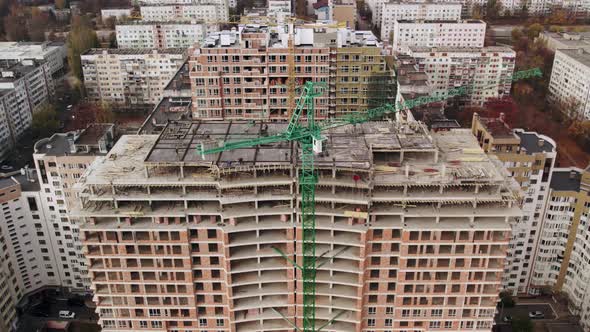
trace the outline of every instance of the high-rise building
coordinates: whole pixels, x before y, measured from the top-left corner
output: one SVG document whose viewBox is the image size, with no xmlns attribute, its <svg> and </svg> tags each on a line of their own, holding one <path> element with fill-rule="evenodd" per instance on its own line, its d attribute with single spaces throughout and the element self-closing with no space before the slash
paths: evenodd
<svg viewBox="0 0 590 332">
<path fill-rule="evenodd" d="M 558 104 L 565 116 L 574 120 L 590 120 L 590 52 L 582 48 L 578 49 L 560 49 L 556 50 L 550 79 L 548 99 L 550 102 Z"/>
<path fill-rule="evenodd" d="M 382 40 L 393 40 L 394 22 L 397 20 L 417 20 L 440 21 L 456 21 L 461 19 L 462 7 L 461 3 L 415 2 L 399 2 L 391 2 L 383 4 L 382 11 L 382 17 L 376 17 L 373 23 L 381 27 L 381 36 Z"/>
<path fill-rule="evenodd" d="M 0 178 L 0 206 L 2 210 L 0 217 L 0 253 L 2 257 L 0 264 L 0 331 L 14 331 L 18 320 L 16 313 L 17 303 L 22 299 L 23 295 L 45 286 L 59 285 L 56 263 L 49 238 L 49 229 L 44 214 L 38 184 L 33 172 L 27 169 L 21 174 Z"/>
<path fill-rule="evenodd" d="M 427 73 L 431 94 L 443 98 L 447 97 L 450 90 L 459 87 L 465 87 L 465 93 L 457 97 L 461 101 L 467 104 L 480 105 L 490 98 L 499 98 L 509 95 L 511 89 L 514 70 L 516 53 L 511 48 L 494 46 L 479 48 L 457 48 L 453 47 L 441 48 L 411 47 L 407 55 L 411 58 L 417 71 Z"/>
<path fill-rule="evenodd" d="M 177 22 L 172 21 L 164 22 L 131 21 L 116 25 L 116 30 L 117 44 L 118 48 L 150 48 L 154 49 L 181 48 L 187 48 L 192 46 L 198 42 L 202 42 L 209 32 L 217 31 L 217 25 L 206 24 L 197 21 L 187 22 L 185 21 Z"/>
<path fill-rule="evenodd" d="M 485 152 L 496 155 L 511 175 L 521 187 L 523 194 L 522 208 L 523 214 L 514 225 L 506 263 L 503 285 L 505 289 L 518 293 L 535 293 L 532 278 L 534 273 L 533 265 L 537 258 L 539 244 L 544 221 L 544 212 L 549 194 L 551 180 L 557 154 L 555 141 L 548 137 L 534 132 L 527 132 L 521 129 L 511 129 L 502 118 L 483 118 L 474 113 L 472 124 L 472 131 Z"/>
<path fill-rule="evenodd" d="M 569 299 L 569 308 L 572 314 L 580 316 L 581 327 L 585 330 L 590 329 L 590 263 L 588 259 L 588 248 L 590 244 L 590 166 L 584 170 L 577 168 L 556 168 L 551 179 L 548 203 L 544 212 L 545 221 L 541 231 L 538 255 L 534 262 L 534 274 L 530 284 L 537 293 L 541 292 L 545 288 L 566 293 Z"/>
<path fill-rule="evenodd" d="M 159 102 L 162 97 L 162 91 L 171 79 L 186 60 L 186 49 L 180 48 L 154 50 L 150 49 L 89 49 L 81 55 L 81 59 L 85 88 L 89 99 L 98 102 L 105 102 L 122 106 L 133 106 L 154 105 Z"/>
<path fill-rule="evenodd" d="M 287 119 L 297 97 L 294 87 L 308 81 L 325 82 L 327 93 L 317 99 L 315 103 L 316 118 L 321 118 L 365 110 L 373 105 L 379 106 L 395 97 L 395 93 L 391 89 L 392 71 L 380 44 L 372 33 L 367 31 L 353 31 L 343 28 L 323 28 L 320 24 L 314 28 L 296 27 L 293 32 L 263 27 L 243 26 L 234 31 L 224 31 L 210 35 L 201 46 L 190 52 L 189 65 L 190 80 L 193 92 L 193 117 L 201 119 Z"/>
<path fill-rule="evenodd" d="M 32 126 L 32 121 L 33 113 L 41 108 L 45 103 L 49 102 L 55 91 L 54 82 L 51 76 L 49 63 L 43 61 L 31 60 L 24 60 L 17 63 L 10 61 L 0 66 L 0 159 L 5 157 L 8 152 L 12 150 L 18 139 Z"/>
<path fill-rule="evenodd" d="M 182 20 L 186 21 L 195 20 L 204 21 L 210 24 L 214 24 L 217 22 L 229 21 L 229 12 L 227 6 L 223 6 L 212 2 L 211 3 L 195 4 L 179 4 L 171 5 L 167 4 L 149 5 L 144 5 L 140 7 L 140 13 L 143 20 L 150 21 L 160 21 L 165 22 L 171 20 Z"/>
<path fill-rule="evenodd" d="M 95 124 L 79 132 L 72 132 L 65 134 L 55 134 L 49 138 L 42 139 L 35 144 L 34 160 L 40 187 L 41 204 L 38 208 L 42 207 L 49 229 L 49 238 L 57 266 L 56 277 L 59 281 L 59 285 L 74 290 L 88 290 L 90 283 L 87 277 L 87 268 L 79 239 L 79 226 L 75 218 L 71 218 L 70 211 L 77 203 L 75 185 L 87 168 L 98 156 L 106 154 L 113 143 L 114 137 L 114 126 L 110 124 Z"/>
<path fill-rule="evenodd" d="M 141 6 L 145 5 L 150 6 L 158 5 L 170 6 L 182 12 L 191 13 L 198 12 L 198 7 L 202 7 L 201 8 L 212 5 L 217 8 L 217 14 L 221 16 L 217 17 L 222 20 L 228 20 L 229 16 L 229 8 L 235 8 L 236 4 L 230 2 L 234 2 L 237 0 L 166 0 L 140 0 L 138 1 Z M 173 19 L 172 17 L 164 17 L 164 21 L 168 20 Z M 184 6 L 189 6 L 189 8 Z M 143 10 L 142 15 L 143 17 Z"/>
<path fill-rule="evenodd" d="M 393 36 L 392 50 L 396 53 L 406 53 L 411 47 L 460 48 L 480 48 L 484 46 L 486 27 L 486 23 L 480 20 L 471 20 L 443 21 L 417 20 L 412 21 L 406 20 L 395 20 L 391 31 Z M 382 38 L 388 38 L 390 35 L 382 35 Z"/>
<path fill-rule="evenodd" d="M 301 275 L 282 255 L 299 262 L 302 258 L 302 233 L 299 211 L 298 165 L 301 161 L 297 144 L 288 142 L 246 148 L 202 157 L 195 147 L 225 140 L 250 139 L 283 131 L 282 123 L 236 121 L 226 122 L 170 122 L 160 135 L 133 135 L 121 137 L 108 155 L 94 162 L 81 181 L 81 209 L 72 213 L 85 221 L 80 229 L 103 331 L 184 330 L 248 331 L 293 330 L 282 316 L 301 324 L 302 316 Z M 431 134 L 421 123 L 374 122 L 327 131 L 322 155 L 316 155 L 315 164 L 319 179 L 316 191 L 316 250 L 319 265 L 316 277 L 316 322 L 321 325 L 333 318 L 329 331 L 351 331 L 417 329 L 432 331 L 444 328 L 459 331 L 491 329 L 513 220 L 520 212 L 516 202 L 519 186 L 509 179 L 498 159 L 485 155 L 468 129 Z"/>
</svg>

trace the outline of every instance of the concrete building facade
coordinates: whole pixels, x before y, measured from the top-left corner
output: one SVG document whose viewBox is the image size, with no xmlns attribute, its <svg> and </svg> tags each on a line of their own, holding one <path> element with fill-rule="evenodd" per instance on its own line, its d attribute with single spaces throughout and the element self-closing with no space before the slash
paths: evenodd
<svg viewBox="0 0 590 332">
<path fill-rule="evenodd" d="M 195 146 L 227 139 L 251 138 L 284 130 L 282 125 L 270 122 L 233 121 L 229 122 L 170 122 L 160 135 L 124 135 L 106 157 L 96 161 L 81 181 L 80 210 L 72 213 L 85 220 L 81 232 L 103 331 L 201 331 L 247 331 L 294 330 L 280 315 L 301 325 L 301 275 L 274 248 L 300 263 L 302 234 L 297 207 L 299 153 L 295 144 L 281 143 L 232 151 L 201 158 Z M 354 331 L 419 329 L 427 332 L 445 328 L 457 331 L 491 330 L 513 218 L 521 214 L 516 204 L 518 185 L 508 180 L 499 160 L 485 155 L 468 129 L 432 134 L 420 123 L 375 122 L 326 131 L 326 156 L 316 156 L 315 164 L 320 178 L 316 191 L 316 254 L 327 258 L 318 269 L 316 280 L 316 320 L 320 325 L 335 317 L 329 331 Z M 472 157 L 476 150 L 481 161 L 459 166 L 450 162 Z"/>
<path fill-rule="evenodd" d="M 211 24 L 215 24 L 217 22 L 229 21 L 229 14 L 227 6 L 223 11 L 223 7 L 219 5 L 211 3 L 204 3 L 202 4 L 182 4 L 168 5 L 164 4 L 160 5 L 146 5 L 140 7 L 140 12 L 143 20 L 150 21 L 159 21 L 164 22 L 172 20 L 182 20 L 186 21 L 195 20 L 204 21 Z"/>
<path fill-rule="evenodd" d="M 84 83 L 89 100 L 111 103 L 122 107 L 127 106 L 134 106 L 155 105 L 162 97 L 162 91 L 186 59 L 186 49 L 178 48 L 170 49 L 90 49 L 81 55 L 82 68 L 84 77 Z"/>
<path fill-rule="evenodd" d="M 590 120 L 590 52 L 582 48 L 578 49 L 559 49 L 556 51 L 550 79 L 549 88 L 548 101 L 559 105 L 564 115 L 573 120 Z"/>
<path fill-rule="evenodd" d="M 445 97 L 450 89 L 463 86 L 467 88 L 466 93 L 459 97 L 460 101 L 468 104 L 481 105 L 490 98 L 499 98 L 509 95 L 512 83 L 512 77 L 514 70 L 516 53 L 511 48 L 494 46 L 479 48 L 439 48 L 411 47 L 408 54 L 416 63 L 415 67 L 418 71 L 425 72 L 428 77 L 429 85 L 433 95 Z"/>
<path fill-rule="evenodd" d="M 177 48 L 186 48 L 191 47 L 196 43 L 202 42 L 209 32 L 217 31 L 217 25 L 207 25 L 202 22 L 193 21 L 191 22 L 153 22 L 138 21 L 121 24 L 117 24 L 116 28 L 117 44 L 118 48 L 152 48 L 156 49 Z"/>
<path fill-rule="evenodd" d="M 5 158 L 8 152 L 10 152 L 19 138 L 31 127 L 32 121 L 33 113 L 43 107 L 53 96 L 55 92 L 54 82 L 51 76 L 49 63 L 45 62 L 40 62 L 33 60 L 24 60 L 18 63 L 6 62 L 7 66 L 0 66 L 0 159 Z"/>
<path fill-rule="evenodd" d="M 408 52 L 410 47 L 434 47 L 439 48 L 444 47 L 467 48 L 480 48 L 484 46 L 486 27 L 486 23 L 480 20 L 436 21 L 417 20 L 413 21 L 403 20 L 395 20 L 393 23 L 393 41 L 392 46 L 393 52 L 398 53 Z"/>
<path fill-rule="evenodd" d="M 77 203 L 75 185 L 90 164 L 100 155 L 104 155 L 113 144 L 114 136 L 114 126 L 110 124 L 95 124 L 80 132 L 72 132 L 65 134 L 55 134 L 51 137 L 38 141 L 35 145 L 35 152 L 33 156 L 37 173 L 43 210 L 49 226 L 49 238 L 57 266 L 56 277 L 60 285 L 74 291 L 88 291 L 90 284 L 87 274 L 87 268 L 79 238 L 79 226 L 75 218 L 71 217 L 70 212 Z"/>
<path fill-rule="evenodd" d="M 108 18 L 113 17 L 118 20 L 130 17 L 132 13 L 132 8 L 108 8 L 104 9 L 101 9 L 101 18 L 103 22 Z"/>
<path fill-rule="evenodd" d="M 374 19 L 374 24 L 381 27 L 381 40 L 393 40 L 394 22 L 397 20 L 407 20 L 412 21 L 417 20 L 440 21 L 455 21 L 461 19 L 462 6 L 459 2 L 455 3 L 411 2 L 391 2 L 383 4 L 382 15 Z"/>
<path fill-rule="evenodd" d="M 517 293 L 539 293 L 531 280 L 534 274 L 534 265 L 537 260 L 541 235 L 541 230 L 544 226 L 544 213 L 549 195 L 551 181 L 557 153 L 555 141 L 548 137 L 534 132 L 526 132 L 520 129 L 511 129 L 502 118 L 482 118 L 474 113 L 472 124 L 472 131 L 486 153 L 496 155 L 504 164 L 511 176 L 520 186 L 524 194 L 522 205 L 523 215 L 513 227 L 512 235 L 505 267 L 503 285 L 504 289 Z"/>
<path fill-rule="evenodd" d="M 322 118 L 366 109 L 369 104 L 379 106 L 394 97 L 389 90 L 392 72 L 387 64 L 380 44 L 372 33 L 341 28 L 312 28 L 298 27 L 291 33 L 277 31 L 251 26 L 242 26 L 236 31 L 225 31 L 210 35 L 202 45 L 190 52 L 189 69 L 193 94 L 193 117 L 203 119 L 287 119 L 298 95 L 293 88 L 309 80 L 327 83 L 326 91 L 315 103 L 316 117 Z"/>
</svg>

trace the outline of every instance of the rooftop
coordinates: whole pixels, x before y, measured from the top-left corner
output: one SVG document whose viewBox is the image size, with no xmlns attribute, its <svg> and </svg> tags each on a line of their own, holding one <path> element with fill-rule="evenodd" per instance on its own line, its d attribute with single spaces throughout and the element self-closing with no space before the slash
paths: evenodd
<svg viewBox="0 0 590 332">
<path fill-rule="evenodd" d="M 34 154 L 44 154 L 49 156 L 84 155 L 100 155 L 106 153 L 105 148 L 108 148 L 114 139 L 113 135 L 114 129 L 114 124 L 92 124 L 87 128 L 80 131 L 74 131 L 66 133 L 57 133 L 48 138 L 41 139 L 34 144 Z"/>
<path fill-rule="evenodd" d="M 553 172 L 550 184 L 550 188 L 556 191 L 572 191 L 577 192 L 580 190 L 581 180 L 581 174 L 582 170 L 575 168 L 556 168 Z"/>
<path fill-rule="evenodd" d="M 47 52 L 50 52 L 56 49 L 64 46 L 63 43 L 43 42 L 0 42 L 0 59 L 23 58 L 33 58 L 37 56 L 42 55 Z"/>
<path fill-rule="evenodd" d="M 546 39 L 551 39 L 556 42 L 560 44 L 558 48 L 560 49 L 567 48 L 576 49 L 581 47 L 583 48 L 590 49 L 590 31 L 586 32 L 556 32 L 544 31 L 540 36 L 541 38 Z"/>
<path fill-rule="evenodd" d="M 487 132 L 495 138 L 518 138 L 518 137 L 509 126 L 505 122 L 498 118 L 491 118 L 479 117 L 480 123 L 486 128 Z"/>
<path fill-rule="evenodd" d="M 516 130 L 515 134 L 520 137 L 520 146 L 526 149 L 527 154 L 550 152 L 555 152 L 555 142 L 550 142 L 548 137 L 540 135 L 534 132 L 527 132 Z"/>
<path fill-rule="evenodd" d="M 402 123 L 379 121 L 330 129 L 323 133 L 326 137 L 322 153 L 315 155 L 316 168 L 330 168 L 353 169 L 358 172 L 375 170 L 379 173 L 376 178 L 383 183 L 428 183 L 437 182 L 458 184 L 464 181 L 493 182 L 504 182 L 506 178 L 499 161 L 493 156 L 486 156 L 469 129 L 459 129 L 431 134 L 425 126 L 418 122 Z M 282 167 L 289 168 L 300 162 L 298 143 L 286 141 L 226 151 L 202 156 L 196 150 L 202 143 L 205 148 L 218 145 L 223 141 L 237 141 L 251 139 L 283 132 L 288 124 L 256 121 L 202 121 L 198 122 L 181 121 L 168 123 L 160 135 L 124 135 L 106 156 L 95 162 L 86 174 L 86 184 L 130 184 L 157 181 L 160 176 L 166 177 L 165 173 L 154 172 L 152 181 L 146 175 L 146 167 L 169 169 L 173 166 L 187 168 L 185 173 L 186 181 L 193 181 L 197 175 L 190 175 L 189 169 L 220 170 L 231 170 L 246 167 Z M 166 178 L 172 181 L 183 181 L 177 174 Z"/>
<path fill-rule="evenodd" d="M 495 52 L 493 53 L 506 52 L 514 54 L 516 52 L 509 47 L 499 46 L 473 47 L 435 47 L 413 46 L 408 47 L 413 53 L 424 52 L 432 53 L 436 52 L 455 53 L 480 53 Z"/>
<path fill-rule="evenodd" d="M 35 60 L 24 60 L 17 63 L 3 63 L 0 67 L 1 74 L 0 75 L 0 82 L 11 82 L 16 80 L 21 77 L 25 76 L 35 70 L 40 64 L 40 62 Z M 7 64 L 7 66 L 4 65 Z"/>
<path fill-rule="evenodd" d="M 168 20 L 163 22 L 161 21 L 138 20 L 137 20 L 132 20 L 134 21 L 128 21 L 120 23 L 117 23 L 116 27 L 117 26 L 126 26 L 130 25 L 134 26 L 151 25 L 191 25 L 204 24 L 206 23 L 202 20 Z"/>
<path fill-rule="evenodd" d="M 26 168 L 21 170 L 21 173 L 15 175 L 2 177 L 0 179 L 0 189 L 2 189 L 20 184 L 21 188 L 21 191 L 29 192 L 34 191 L 40 191 L 40 186 L 38 182 L 35 169 L 30 169 Z M 26 174 L 28 171 L 28 177 Z"/>
<path fill-rule="evenodd" d="M 155 49 L 145 48 L 128 48 L 124 49 L 104 48 L 93 48 L 86 51 L 81 55 L 101 55 L 105 54 L 128 55 L 136 55 L 159 54 L 183 54 L 186 50 L 182 48 Z"/>
<path fill-rule="evenodd" d="M 582 64 L 587 67 L 590 67 L 590 52 L 584 49 L 559 49 L 555 52 L 558 53 L 562 53 L 566 55 L 576 61 Z"/>
<path fill-rule="evenodd" d="M 87 145 L 98 146 L 100 141 L 107 133 L 113 129 L 114 125 L 112 124 L 99 123 L 95 123 L 90 125 L 78 135 L 73 144 L 80 145 Z"/>
</svg>

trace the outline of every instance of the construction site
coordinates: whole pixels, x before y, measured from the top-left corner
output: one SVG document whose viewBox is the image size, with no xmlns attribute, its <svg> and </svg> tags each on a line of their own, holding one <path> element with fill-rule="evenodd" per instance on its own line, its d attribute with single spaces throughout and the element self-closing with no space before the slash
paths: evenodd
<svg viewBox="0 0 590 332">
<path fill-rule="evenodd" d="M 314 242 L 303 241 L 301 190 L 302 145 L 295 141 L 284 141 L 207 154 L 202 153 L 202 146 L 218 146 L 226 142 L 255 139 L 283 132 L 288 124 L 259 121 L 170 121 L 159 135 L 126 135 L 104 156 L 91 165 L 77 186 L 81 204 L 73 214 L 83 219 L 80 232 L 103 331 L 129 331 L 147 328 L 156 331 L 297 331 L 306 319 L 316 325 L 311 330 L 342 332 L 369 331 L 491 330 L 513 221 L 521 214 L 518 204 L 521 191 L 496 158 L 485 154 L 468 128 L 430 133 L 421 122 L 381 121 L 344 126 L 324 131 L 321 152 L 315 155 Z M 305 287 L 301 268 L 306 244 L 314 249 L 313 292 Z M 312 320 L 304 309 L 311 293 L 314 299 Z"/>
</svg>

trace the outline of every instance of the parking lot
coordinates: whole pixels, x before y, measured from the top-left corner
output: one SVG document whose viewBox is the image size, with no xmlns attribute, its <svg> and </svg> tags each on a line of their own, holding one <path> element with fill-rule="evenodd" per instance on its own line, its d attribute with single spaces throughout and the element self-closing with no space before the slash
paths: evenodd
<svg viewBox="0 0 590 332">
<path fill-rule="evenodd" d="M 93 329 L 93 327 L 98 328 L 96 322 L 98 318 L 93 309 L 88 307 L 81 303 L 77 305 L 68 304 L 67 298 L 63 297 L 53 297 L 44 303 L 38 302 L 27 307 L 21 317 L 18 332 L 33 332 L 42 328 L 46 321 L 52 320 L 63 321 L 70 321 L 74 322 L 74 330 L 81 325 L 88 325 L 83 331 L 99 331 L 99 329 Z M 76 313 L 74 319 L 65 319 L 59 318 L 59 312 L 64 310 Z"/>
<path fill-rule="evenodd" d="M 503 317 L 510 316 L 514 318 L 519 317 L 528 317 L 529 312 L 536 311 L 541 311 L 544 315 L 544 319 L 532 319 L 535 320 L 553 320 L 557 318 L 555 312 L 550 304 L 540 304 L 534 303 L 536 304 L 517 304 L 511 308 L 497 309 L 501 312 L 496 317 L 496 323 L 501 324 L 506 323 L 502 321 Z"/>
</svg>

